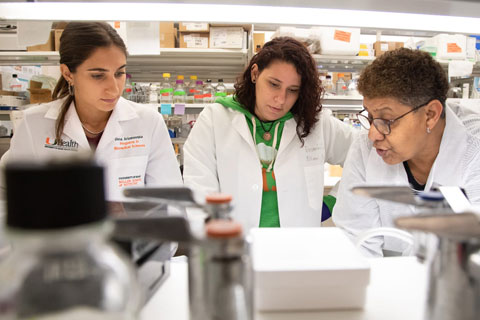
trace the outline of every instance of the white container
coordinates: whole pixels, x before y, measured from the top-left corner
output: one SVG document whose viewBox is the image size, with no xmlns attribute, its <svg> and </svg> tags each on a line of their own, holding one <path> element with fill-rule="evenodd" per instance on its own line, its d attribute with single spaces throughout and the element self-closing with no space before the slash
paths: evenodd
<svg viewBox="0 0 480 320">
<path fill-rule="evenodd" d="M 437 43 L 437 51 L 436 58 L 442 60 L 448 60 L 452 59 L 457 60 L 464 60 L 466 57 L 466 35 L 458 35 L 439 34 L 434 37 Z"/>
<path fill-rule="evenodd" d="M 255 307 L 261 311 L 278 310 L 300 310 L 361 308 L 365 305 L 366 290 L 370 277 L 370 267 L 367 259 L 355 248 L 353 244 L 339 228 L 264 228 L 252 230 L 252 256 L 254 273 L 255 293 Z"/>
<path fill-rule="evenodd" d="M 321 47 L 320 52 L 324 55 L 350 55 L 355 56 L 359 53 L 360 45 L 360 28 L 346 28 L 324 27 L 320 27 L 321 34 L 320 37 L 320 43 Z"/>
</svg>

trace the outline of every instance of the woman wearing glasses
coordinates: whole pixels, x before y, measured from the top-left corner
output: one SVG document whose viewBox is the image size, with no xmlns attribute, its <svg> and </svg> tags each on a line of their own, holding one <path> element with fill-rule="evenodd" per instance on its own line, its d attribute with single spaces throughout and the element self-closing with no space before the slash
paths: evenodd
<svg viewBox="0 0 480 320">
<path fill-rule="evenodd" d="M 403 48 L 383 54 L 365 69 L 358 82 L 358 89 L 364 97 L 364 109 L 358 116 L 359 121 L 368 131 L 360 135 L 350 150 L 345 165 L 333 217 L 335 224 L 343 229 L 353 238 L 365 230 L 382 226 L 393 226 L 393 222 L 396 217 L 415 213 L 409 206 L 399 205 L 353 195 L 349 190 L 355 186 L 369 184 L 408 185 L 413 189 L 419 191 L 427 191 L 437 186 L 458 186 L 463 187 L 472 203 L 480 203 L 480 114 L 473 113 L 457 115 L 450 107 L 446 107 L 446 97 L 449 85 L 444 70 L 428 53 Z M 372 255 L 382 255 L 382 249 L 403 252 L 402 245 L 389 238 L 375 238 L 364 244 L 365 252 Z"/>
</svg>

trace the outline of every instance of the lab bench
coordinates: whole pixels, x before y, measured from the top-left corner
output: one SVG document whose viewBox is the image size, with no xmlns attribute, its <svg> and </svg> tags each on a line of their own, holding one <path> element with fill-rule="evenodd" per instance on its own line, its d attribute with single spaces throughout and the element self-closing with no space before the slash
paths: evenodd
<svg viewBox="0 0 480 320">
<path fill-rule="evenodd" d="M 255 320 L 361 320 L 419 320 L 423 319 L 423 313 L 425 308 L 427 281 L 427 270 L 426 266 L 418 262 L 415 257 L 390 257 L 388 258 L 375 258 L 369 259 L 371 267 L 371 277 L 367 292 L 367 299 L 364 309 L 352 310 L 332 310 L 277 312 L 255 312 Z M 188 309 L 188 269 L 185 257 L 177 257 L 172 259 L 170 276 L 143 308 L 141 314 L 140 320 L 152 320 L 156 319 L 169 320 L 189 320 Z"/>
</svg>

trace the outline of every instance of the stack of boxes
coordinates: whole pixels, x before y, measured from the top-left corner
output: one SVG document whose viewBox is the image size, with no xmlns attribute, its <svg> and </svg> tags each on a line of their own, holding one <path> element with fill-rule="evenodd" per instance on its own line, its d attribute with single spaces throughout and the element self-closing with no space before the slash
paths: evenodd
<svg viewBox="0 0 480 320">
<path fill-rule="evenodd" d="M 192 23 L 180 22 L 179 25 L 180 38 L 179 39 L 179 48 L 200 48 L 202 49 L 209 48 L 209 41 L 210 27 L 208 23 Z"/>
<path fill-rule="evenodd" d="M 374 43 L 375 57 L 378 57 L 384 53 L 388 51 L 392 51 L 399 48 L 404 47 L 404 43 L 402 42 L 389 42 L 381 41 L 377 41 Z"/>
</svg>

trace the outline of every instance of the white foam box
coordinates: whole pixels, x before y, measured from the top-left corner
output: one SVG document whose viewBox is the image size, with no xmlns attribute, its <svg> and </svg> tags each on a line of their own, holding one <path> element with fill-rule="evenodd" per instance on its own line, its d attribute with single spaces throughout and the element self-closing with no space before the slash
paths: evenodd
<svg viewBox="0 0 480 320">
<path fill-rule="evenodd" d="M 466 57 L 466 36 L 457 34 L 456 35 L 440 34 L 434 37 L 436 41 L 437 45 L 437 51 L 436 58 L 442 60 L 448 60 L 452 59 L 457 60 L 464 60 Z"/>
<path fill-rule="evenodd" d="M 210 48 L 218 48 L 239 49 L 243 48 L 244 34 L 244 30 L 242 26 L 238 27 L 210 27 Z"/>
<path fill-rule="evenodd" d="M 320 38 L 321 54 L 328 55 L 350 55 L 354 56 L 359 53 L 360 43 L 360 28 L 347 28 L 325 27 L 320 27 Z"/>
<path fill-rule="evenodd" d="M 261 311 L 290 310 L 347 309 L 356 309 L 364 307 L 366 296 L 366 291 L 370 278 L 370 267 L 368 261 L 354 246 L 350 239 L 338 228 L 257 228 L 251 230 L 252 248 L 252 258 L 254 274 L 254 282 L 255 308 Z"/>
</svg>

